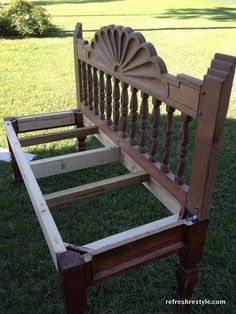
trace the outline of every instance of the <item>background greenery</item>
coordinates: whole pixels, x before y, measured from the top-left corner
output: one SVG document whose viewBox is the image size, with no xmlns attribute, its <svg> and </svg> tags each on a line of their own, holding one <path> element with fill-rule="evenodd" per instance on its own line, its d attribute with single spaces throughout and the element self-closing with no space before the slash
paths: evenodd
<svg viewBox="0 0 236 314">
<path fill-rule="evenodd" d="M 170 73 L 175 74 L 182 72 L 199 78 L 203 77 L 215 52 L 236 55 L 236 1 L 154 0 L 141 1 L 129 0 L 120 1 L 104 0 L 99 1 L 93 0 L 53 0 L 51 1 L 34 1 L 46 8 L 52 16 L 52 21 L 63 30 L 54 37 L 47 38 L 16 40 L 0 39 L 0 99 L 1 117 L 64 110 L 75 107 L 74 71 L 73 60 L 72 32 L 76 22 L 83 22 L 85 38 L 91 39 L 95 30 L 104 25 L 119 24 L 132 27 L 142 32 L 147 40 L 154 44 L 159 54 L 165 61 Z M 8 164 L 0 162 L 0 209 L 0 313 L 62 313 L 63 307 L 61 293 L 54 266 L 24 186 L 16 186 L 10 181 L 11 170 Z M 236 271 L 236 261 L 235 246 L 236 242 L 235 195 L 236 118 L 236 89 L 234 84 L 228 116 L 225 126 L 225 140 L 221 156 L 211 212 L 211 217 L 204 258 L 200 268 L 200 281 L 195 290 L 194 299 L 226 299 L 226 306 L 193 306 L 190 312 L 197 313 L 236 313 L 235 293 Z M 159 218 L 166 214 L 154 198 L 143 187 L 139 186 L 80 201 L 70 205 L 60 206 L 52 210 L 53 215 L 64 240 L 81 244 Z M 88 289 L 89 295 L 90 313 L 138 314 L 151 313 L 176 313 L 180 310 L 175 306 L 165 305 L 165 300 L 172 298 L 176 286 L 175 273 L 177 258 L 171 257 L 160 261 Z M 116 165 L 109 165 L 105 167 L 97 167 L 88 171 L 40 180 L 40 185 L 44 193 L 92 181 L 96 179 L 126 173 L 122 166 Z M 38 158 L 54 154 L 59 154 L 74 151 L 74 140 L 64 142 L 59 142 L 33 147 L 27 150 L 36 153 Z M 0 147 L 6 146 L 5 136 L 1 123 L 0 130 Z M 96 147 L 97 143 L 89 138 L 89 147 Z"/>
<path fill-rule="evenodd" d="M 17 36 L 18 38 L 29 37 L 38 37 L 44 35 L 55 34 L 55 28 L 50 21 L 50 16 L 46 13 L 46 9 L 40 6 L 28 1 L 20 0 L 11 0 L 7 5 L 3 5 L 0 11 L 0 36 L 2 37 Z"/>
</svg>

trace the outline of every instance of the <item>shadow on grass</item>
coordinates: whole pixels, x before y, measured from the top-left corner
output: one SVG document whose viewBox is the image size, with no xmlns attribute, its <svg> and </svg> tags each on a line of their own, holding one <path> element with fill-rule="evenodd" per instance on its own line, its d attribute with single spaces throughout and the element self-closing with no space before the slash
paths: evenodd
<svg viewBox="0 0 236 314">
<path fill-rule="evenodd" d="M 122 1 L 126 1 L 124 0 L 73 0 L 60 0 L 42 1 L 44 0 L 40 1 L 40 0 L 38 1 L 34 1 L 35 4 L 43 6 L 50 5 L 64 4 L 65 3 L 72 4 L 76 4 L 93 3 L 107 2 Z"/>
<path fill-rule="evenodd" d="M 205 18 L 211 20 L 220 22 L 235 22 L 236 20 L 236 7 L 217 7 L 213 8 L 194 8 L 172 9 L 168 9 L 167 12 L 161 15 L 156 16 L 156 18 L 187 19 L 201 18 Z"/>
<path fill-rule="evenodd" d="M 236 27 L 231 26 L 219 27 L 215 26 L 217 27 L 175 27 L 157 28 L 135 28 L 134 31 L 144 32 L 148 31 L 149 32 L 170 31 L 175 30 L 185 30 L 189 31 L 194 30 L 219 30 L 236 29 Z M 72 37 L 73 35 L 73 31 L 66 30 L 62 30 L 57 32 L 51 37 L 57 37 L 61 38 Z M 83 32 L 92 33 L 94 33 L 98 30 L 96 29 L 84 29 Z"/>
</svg>

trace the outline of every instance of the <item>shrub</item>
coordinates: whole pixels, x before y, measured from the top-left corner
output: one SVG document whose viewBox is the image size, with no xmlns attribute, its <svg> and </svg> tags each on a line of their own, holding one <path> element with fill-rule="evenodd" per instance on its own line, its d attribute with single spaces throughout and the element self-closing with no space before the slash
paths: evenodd
<svg viewBox="0 0 236 314">
<path fill-rule="evenodd" d="M 54 32 L 56 28 L 51 22 L 50 17 L 47 13 L 45 9 L 30 2 L 23 0 L 13 0 L 7 5 L 0 8 L 0 36 L 19 36 L 23 37 L 38 36 L 43 36 L 48 35 Z"/>
</svg>

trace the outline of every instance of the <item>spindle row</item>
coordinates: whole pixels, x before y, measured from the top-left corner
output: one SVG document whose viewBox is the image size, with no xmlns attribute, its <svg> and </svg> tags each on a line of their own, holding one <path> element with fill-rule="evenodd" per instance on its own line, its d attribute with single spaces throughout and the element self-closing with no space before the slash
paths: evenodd
<svg viewBox="0 0 236 314">
<path fill-rule="evenodd" d="M 131 145 L 136 146 L 142 154 L 148 153 L 149 160 L 153 162 L 160 162 L 162 171 L 167 174 L 170 172 L 170 168 L 171 148 L 173 139 L 174 127 L 174 115 L 175 109 L 170 106 L 166 105 L 166 119 L 164 129 L 164 141 L 162 146 L 160 143 L 161 129 L 161 101 L 153 98 L 151 103 L 149 95 L 131 86 L 124 82 L 120 82 L 118 78 L 114 78 L 110 75 L 82 61 L 79 61 L 79 72 L 81 83 L 80 88 L 81 102 L 91 110 L 109 125 L 114 131 L 119 132 L 119 136 L 126 138 Z M 186 166 L 189 138 L 189 123 L 192 119 L 188 116 L 181 113 L 181 124 L 177 149 L 177 162 L 175 174 L 175 182 L 181 185 L 184 183 L 184 171 Z M 163 153 L 160 161 L 156 154 L 161 151 Z"/>
</svg>

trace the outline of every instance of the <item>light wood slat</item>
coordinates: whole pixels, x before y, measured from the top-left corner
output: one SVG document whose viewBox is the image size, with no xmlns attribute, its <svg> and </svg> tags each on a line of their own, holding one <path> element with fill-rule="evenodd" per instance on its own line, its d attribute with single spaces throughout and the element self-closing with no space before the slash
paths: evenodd
<svg viewBox="0 0 236 314">
<path fill-rule="evenodd" d="M 12 126 L 10 121 L 6 121 L 5 124 L 6 133 L 14 155 L 21 173 L 23 179 L 30 198 L 39 222 L 48 246 L 54 261 L 56 268 L 57 266 L 56 254 L 61 253 L 66 251 L 65 247 L 59 232 L 42 194 L 37 182 L 35 178 L 27 160 L 26 160 L 24 152 L 23 152 L 18 139 Z"/>
<path fill-rule="evenodd" d="M 99 254 L 108 250 L 110 250 L 122 245 L 135 241 L 150 235 L 158 233 L 176 226 L 185 224 L 185 220 L 178 219 L 178 214 L 176 214 L 147 224 L 116 234 L 99 240 L 88 244 L 83 245 L 83 248 L 91 250 L 89 254 L 94 255 Z"/>
<path fill-rule="evenodd" d="M 131 173 L 127 174 L 107 179 L 91 183 L 85 185 L 72 188 L 52 193 L 44 195 L 44 197 L 49 207 L 55 206 L 69 202 L 75 201 L 77 199 L 96 195 L 112 190 L 121 188 L 126 187 L 131 185 L 140 184 L 148 181 L 149 175 L 144 171 L 137 171 L 139 172 Z"/>
<path fill-rule="evenodd" d="M 50 176 L 69 172 L 74 170 L 78 170 L 86 168 L 105 164 L 119 161 L 119 149 L 116 145 L 112 147 L 107 147 L 89 150 L 88 151 L 80 152 L 58 156 L 30 162 L 31 167 L 36 178 L 41 178 Z"/>
<path fill-rule="evenodd" d="M 21 146 L 24 147 L 46 143 L 56 141 L 84 136 L 91 135 L 98 133 L 98 128 L 95 126 L 91 126 L 87 127 L 83 127 L 76 129 L 63 131 L 46 134 L 35 136 L 30 137 L 26 137 L 19 139 Z"/>
</svg>

